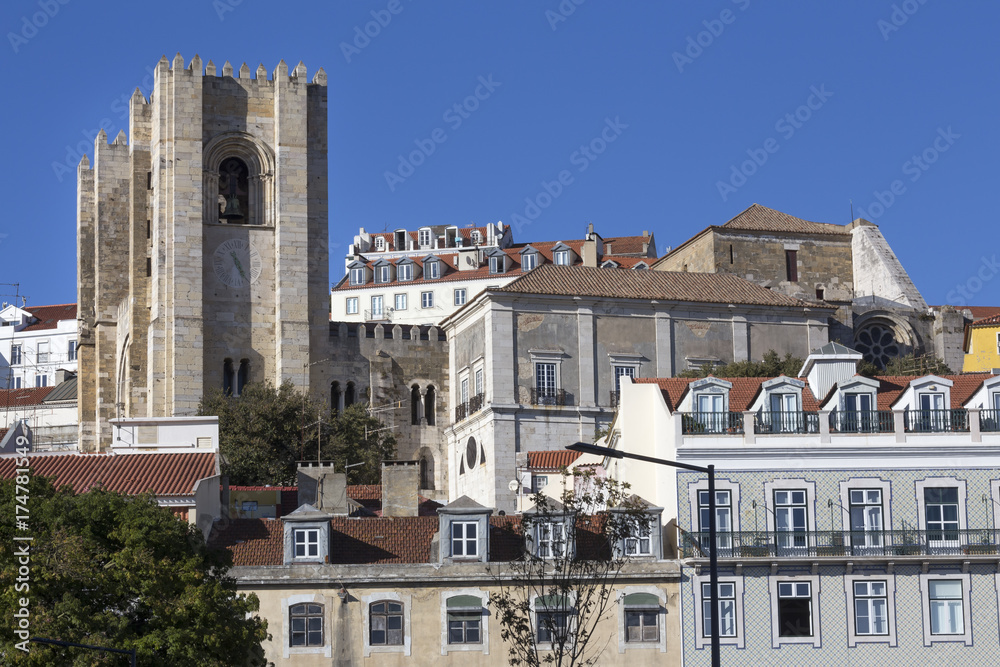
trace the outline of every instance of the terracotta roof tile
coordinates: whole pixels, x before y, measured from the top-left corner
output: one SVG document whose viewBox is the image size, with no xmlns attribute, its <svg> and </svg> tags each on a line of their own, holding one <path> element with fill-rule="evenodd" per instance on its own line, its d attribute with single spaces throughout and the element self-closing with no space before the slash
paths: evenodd
<svg viewBox="0 0 1000 667">
<path fill-rule="evenodd" d="M 973 321 L 968 325 L 972 327 L 983 326 L 993 326 L 1000 325 L 1000 313 L 980 319 Z"/>
<path fill-rule="evenodd" d="M 610 245 L 610 251 L 617 255 L 632 255 L 640 257 L 644 257 L 643 243 L 648 243 L 651 237 L 635 236 L 628 236 L 624 237 L 604 238 L 603 241 L 606 252 Z"/>
<path fill-rule="evenodd" d="M 57 327 L 59 321 L 66 320 L 77 320 L 77 304 L 64 304 L 44 306 L 28 307 L 23 308 L 38 320 L 38 321 L 29 325 L 22 330 L 24 331 L 35 331 L 53 329 Z"/>
<path fill-rule="evenodd" d="M 210 537 L 210 546 L 227 549 L 231 553 L 234 566 L 256 566 L 279 565 L 283 564 L 283 524 L 281 520 L 267 519 L 233 519 L 226 528 Z"/>
<path fill-rule="evenodd" d="M 721 228 L 762 231 L 821 234 L 849 235 L 850 233 L 845 226 L 833 224 L 807 221 L 755 203 L 724 224 Z"/>
<path fill-rule="evenodd" d="M 741 304 L 801 308 L 833 308 L 826 305 L 796 299 L 755 284 L 730 274 L 718 274 L 654 271 L 616 271 L 591 267 L 542 265 L 505 286 L 491 290 L 497 292 L 616 298 L 649 299 L 702 303 Z"/>
<path fill-rule="evenodd" d="M 376 516 L 382 516 L 382 485 L 347 485 L 346 490 L 346 496 Z M 418 516 L 436 516 L 438 510 L 443 504 L 422 496 L 418 496 Z"/>
<path fill-rule="evenodd" d="M 198 480 L 217 474 L 216 454 L 209 452 L 183 453 L 104 454 L 66 454 L 34 456 L 30 458 L 30 466 L 34 475 L 52 478 L 55 487 L 70 486 L 77 494 L 98 486 L 110 491 L 125 494 L 137 494 L 150 491 L 158 497 L 191 495 Z M 11 457 L 0 458 L 0 477 L 9 479 L 15 475 L 15 459 Z"/>
<path fill-rule="evenodd" d="M 430 561 L 430 547 L 433 536 L 438 531 L 439 521 L 436 517 L 356 518 L 335 517 L 331 521 L 331 563 L 353 564 L 426 563 Z"/>
<path fill-rule="evenodd" d="M 579 452 L 564 450 L 554 450 L 552 451 L 539 451 L 527 452 L 528 468 L 536 470 L 541 469 L 548 469 L 557 470 L 570 465 L 574 461 L 580 456 Z"/>
<path fill-rule="evenodd" d="M 40 405 L 45 398 L 55 389 L 55 386 L 47 387 L 13 389 L 5 390 L 0 390 L 0 408 L 13 407 L 19 407 Z"/>
<path fill-rule="evenodd" d="M 749 410 L 760 392 L 762 383 L 773 378 L 765 377 L 723 377 L 719 379 L 732 383 L 732 388 L 729 395 L 729 404 L 731 412 L 741 412 Z M 639 384 L 657 384 L 660 388 L 668 407 L 672 412 L 680 404 L 687 392 L 689 384 L 701 378 L 638 378 L 634 381 Z M 805 378 L 795 378 L 805 383 L 802 395 L 803 410 L 809 412 L 818 411 L 822 401 L 814 397 Z"/>
</svg>

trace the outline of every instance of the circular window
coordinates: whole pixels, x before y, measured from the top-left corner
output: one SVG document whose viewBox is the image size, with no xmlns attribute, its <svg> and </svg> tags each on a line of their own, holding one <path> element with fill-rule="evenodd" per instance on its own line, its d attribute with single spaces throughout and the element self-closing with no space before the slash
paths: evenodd
<svg viewBox="0 0 1000 667">
<path fill-rule="evenodd" d="M 855 348 L 863 355 L 864 359 L 884 369 L 890 360 L 900 356 L 901 344 L 897 341 L 893 332 L 890 328 L 882 324 L 872 324 L 867 326 L 856 335 L 855 342 Z"/>
<path fill-rule="evenodd" d="M 466 459 L 467 465 L 470 469 L 475 466 L 478 450 L 477 444 L 474 437 L 470 437 L 467 442 Z"/>
</svg>

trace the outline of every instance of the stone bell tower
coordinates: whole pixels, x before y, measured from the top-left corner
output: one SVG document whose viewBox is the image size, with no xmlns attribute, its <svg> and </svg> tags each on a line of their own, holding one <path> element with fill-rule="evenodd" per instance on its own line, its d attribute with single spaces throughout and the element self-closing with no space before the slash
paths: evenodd
<svg viewBox="0 0 1000 667">
<path fill-rule="evenodd" d="M 81 450 L 96 451 L 110 444 L 109 418 L 193 415 L 204 392 L 216 386 L 236 395 L 248 381 L 292 382 L 298 387 L 321 386 L 319 364 L 328 343 L 327 78 L 321 68 L 309 83 L 303 63 L 290 70 L 282 60 L 270 76 L 261 64 L 253 74 L 245 63 L 236 73 L 227 61 L 219 73 L 211 60 L 205 67 L 197 54 L 186 68 L 180 53 L 171 62 L 164 57 L 158 62 L 149 101 L 137 89 L 130 101 L 129 139 L 122 132 L 110 144 L 103 130 L 96 139 L 93 165 L 84 157 L 78 169 L 79 412 Z"/>
</svg>

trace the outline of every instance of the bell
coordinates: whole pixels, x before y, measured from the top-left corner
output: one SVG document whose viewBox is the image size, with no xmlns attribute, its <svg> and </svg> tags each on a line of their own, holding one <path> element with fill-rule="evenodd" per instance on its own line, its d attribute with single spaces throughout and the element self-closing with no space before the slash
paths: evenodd
<svg viewBox="0 0 1000 667">
<path fill-rule="evenodd" d="M 225 210 L 220 217 L 227 220 L 242 219 L 244 216 L 240 209 L 239 199 L 235 194 L 227 198 Z"/>
</svg>

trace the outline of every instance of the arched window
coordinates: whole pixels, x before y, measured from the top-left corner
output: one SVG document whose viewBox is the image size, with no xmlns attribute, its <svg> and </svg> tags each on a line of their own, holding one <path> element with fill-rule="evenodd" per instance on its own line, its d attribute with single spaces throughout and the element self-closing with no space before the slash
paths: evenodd
<svg viewBox="0 0 1000 667">
<path fill-rule="evenodd" d="M 411 425 L 417 425 L 420 423 L 421 404 L 421 399 L 418 386 L 414 384 L 411 388 L 410 396 L 411 408 Z"/>
<path fill-rule="evenodd" d="M 369 621 L 370 625 L 369 642 L 371 646 L 384 645 L 402 645 L 404 637 L 403 618 L 403 606 L 400 602 L 386 601 L 380 601 L 370 604 Z"/>
<path fill-rule="evenodd" d="M 341 408 L 342 391 L 338 382 L 334 381 L 331 386 L 331 395 L 330 399 L 331 411 L 335 414 L 339 412 Z"/>
<path fill-rule="evenodd" d="M 433 490 L 435 488 L 434 483 L 434 462 L 433 457 L 430 453 L 426 452 L 420 456 L 420 488 Z"/>
<path fill-rule="evenodd" d="M 430 426 L 435 426 L 435 390 L 433 385 L 428 385 L 425 393 L 424 402 L 424 407 L 426 424 Z"/>
<path fill-rule="evenodd" d="M 229 157 L 222 162 L 219 171 L 219 223 L 244 224 L 250 221 L 249 171 L 245 162 L 237 157 Z"/>
<path fill-rule="evenodd" d="M 323 634 L 323 605 L 317 604 L 300 604 L 289 607 L 289 624 L 290 628 L 289 639 L 290 647 L 308 647 L 324 645 Z"/>
<path fill-rule="evenodd" d="M 228 358 L 224 360 L 223 377 L 223 391 L 225 395 L 229 396 L 233 395 L 235 375 L 234 372 L 233 361 Z"/>
<path fill-rule="evenodd" d="M 248 359 L 242 359 L 240 362 L 237 378 L 235 395 L 239 396 L 242 394 L 245 387 L 250 382 L 250 367 Z"/>
<path fill-rule="evenodd" d="M 355 386 L 353 382 L 348 382 L 344 397 L 344 407 L 346 408 L 354 404 L 356 396 L 355 395 Z"/>
</svg>

